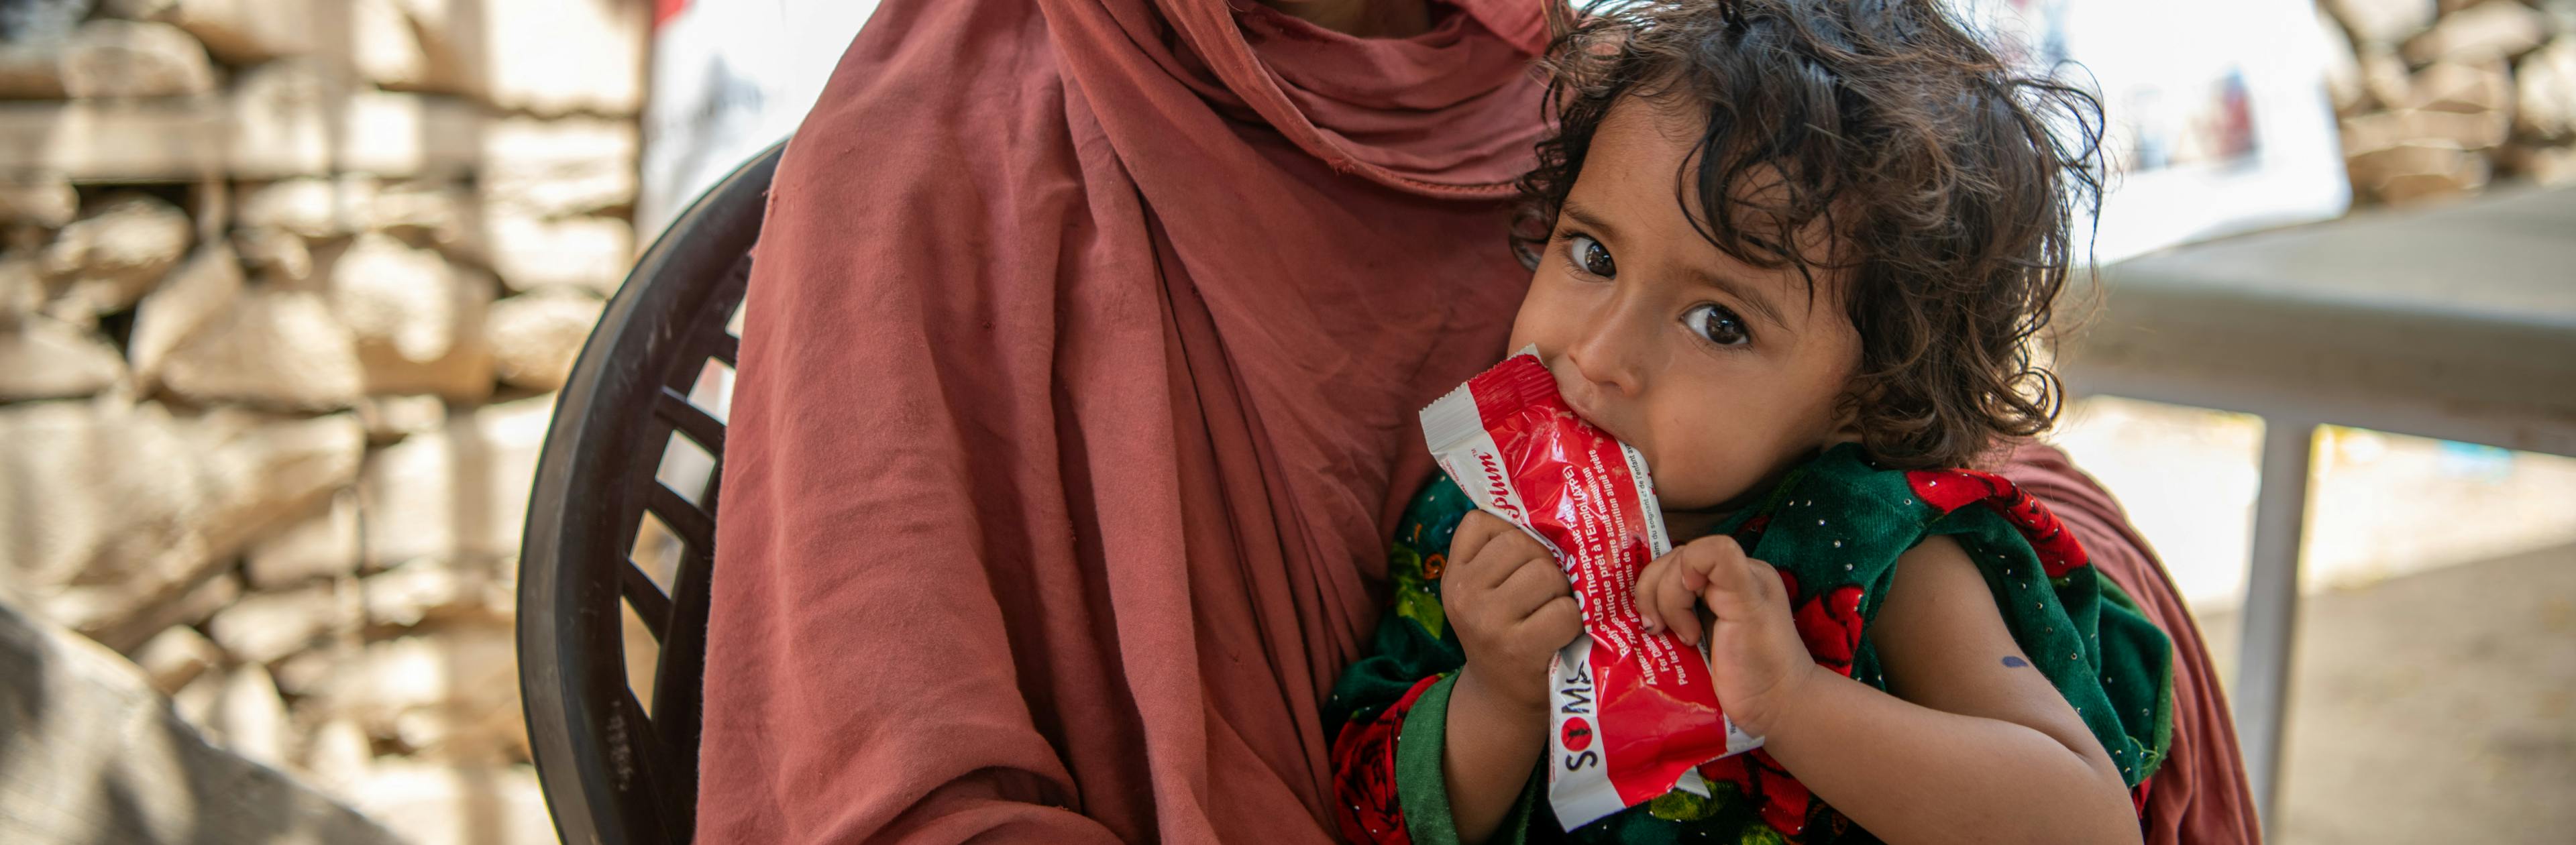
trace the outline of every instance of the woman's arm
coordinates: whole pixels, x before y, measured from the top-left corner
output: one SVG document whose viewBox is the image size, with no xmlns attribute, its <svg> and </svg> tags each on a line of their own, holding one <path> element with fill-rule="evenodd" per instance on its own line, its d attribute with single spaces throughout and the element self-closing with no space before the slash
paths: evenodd
<svg viewBox="0 0 2576 845">
<path fill-rule="evenodd" d="M 2139 824 L 2118 769 L 2075 711 L 2017 648 L 1981 574 L 1954 541 L 1937 535 L 1900 558 L 1891 590 L 1868 633 L 1884 664 L 1893 696 L 1816 665 L 1767 728 L 1766 750 L 1816 794 L 1872 833 L 1891 843 L 2002 842 L 2139 842 Z"/>
</svg>

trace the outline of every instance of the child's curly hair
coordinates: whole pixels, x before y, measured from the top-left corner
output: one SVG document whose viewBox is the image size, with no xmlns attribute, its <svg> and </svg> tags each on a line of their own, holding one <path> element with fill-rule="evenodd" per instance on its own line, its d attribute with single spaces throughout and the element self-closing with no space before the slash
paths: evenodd
<svg viewBox="0 0 2576 845">
<path fill-rule="evenodd" d="M 1602 122 L 1619 99 L 1633 94 L 1704 112 L 1708 123 L 1675 186 L 1696 185 L 1700 203 L 1682 208 L 1702 235 L 1726 254 L 1757 267 L 1796 267 L 1813 290 L 1815 268 L 1848 269 L 1847 312 L 1861 339 L 1861 365 L 1845 402 L 1875 460 L 1897 469 L 1972 465 L 2006 439 L 2034 436 L 2055 421 L 2062 392 L 2055 375 L 2032 356 L 2071 266 L 2073 211 L 2098 207 L 2102 183 L 2101 112 L 2097 99 L 2074 86 L 2016 72 L 1931 0 L 1649 0 L 1592 11 L 1578 24 L 1564 19 L 1544 68 L 1551 77 L 1547 106 L 1556 131 L 1537 146 L 1538 165 L 1518 182 L 1525 204 L 1512 232 L 1515 251 L 1533 268 Z M 1813 222 L 1838 236 L 1841 246 L 1832 257 L 1803 254 L 1797 236 Z"/>
</svg>

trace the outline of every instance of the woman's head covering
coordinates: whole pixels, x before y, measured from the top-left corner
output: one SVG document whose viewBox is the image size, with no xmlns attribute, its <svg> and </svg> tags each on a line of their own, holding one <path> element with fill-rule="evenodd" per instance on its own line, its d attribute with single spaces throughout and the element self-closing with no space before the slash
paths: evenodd
<svg viewBox="0 0 2576 845">
<path fill-rule="evenodd" d="M 1544 37 L 1536 2 L 1435 4 L 1433 29 L 1412 39 L 1360 40 L 1320 29 L 1245 0 L 889 0 L 852 46 L 780 164 L 755 265 L 725 470 L 707 658 L 699 833 L 705 842 L 956 841 L 990 833 L 1021 841 L 1327 841 L 1327 757 L 1316 706 L 1370 628 L 1391 518 L 1428 471 L 1412 421 L 1417 408 L 1497 358 L 1526 276 L 1507 249 L 1508 198 L 1542 123 L 1529 61 Z"/>
</svg>

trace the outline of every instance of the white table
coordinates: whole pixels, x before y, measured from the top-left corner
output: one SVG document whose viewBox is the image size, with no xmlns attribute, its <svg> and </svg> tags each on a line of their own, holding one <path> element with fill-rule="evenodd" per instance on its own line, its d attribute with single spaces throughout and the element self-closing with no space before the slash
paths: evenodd
<svg viewBox="0 0 2576 845">
<path fill-rule="evenodd" d="M 2327 423 L 2576 456 L 2576 188 L 2509 190 L 2461 203 L 2419 210 L 2367 212 L 2336 220 L 2176 248 L 2102 268 L 2100 287 L 2073 285 L 2059 316 L 2080 326 L 2059 353 L 2060 370 L 2072 394 L 2106 394 L 2260 414 L 2266 423 L 2234 709 L 2254 795 L 2268 835 L 2271 829 L 2297 610 L 2301 540 L 2315 427 Z"/>
</svg>

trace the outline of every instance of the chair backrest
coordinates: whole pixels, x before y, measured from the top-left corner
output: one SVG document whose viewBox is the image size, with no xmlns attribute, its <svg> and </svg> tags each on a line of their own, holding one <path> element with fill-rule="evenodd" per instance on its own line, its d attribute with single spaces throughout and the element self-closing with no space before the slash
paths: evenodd
<svg viewBox="0 0 2576 845">
<path fill-rule="evenodd" d="M 724 397 L 739 341 L 733 332 L 781 143 L 754 158 L 698 199 L 647 251 L 607 306 L 558 399 L 535 479 L 519 562 L 517 635 L 520 682 L 532 753 L 556 827 L 566 843 L 686 843 L 694 821 L 702 669 L 724 425 Z M 629 649 L 629 612 L 656 645 Z M 628 666 L 651 667 L 650 679 L 630 678 Z"/>
</svg>

